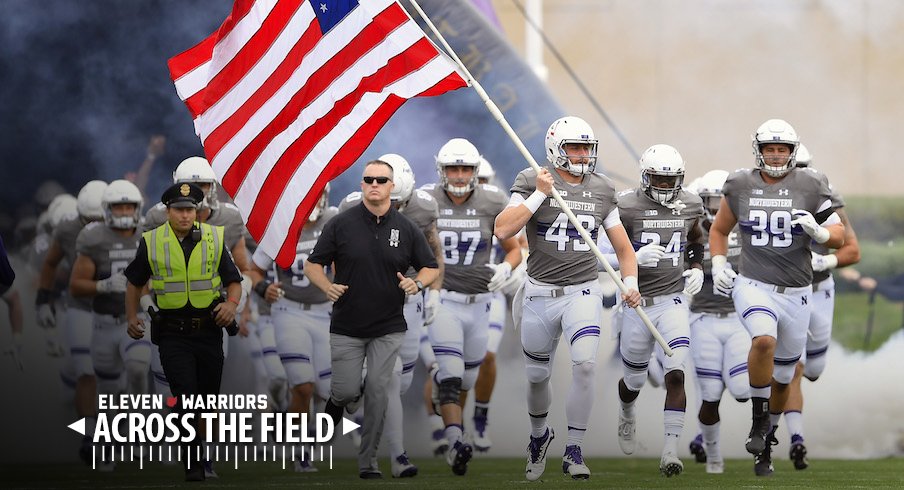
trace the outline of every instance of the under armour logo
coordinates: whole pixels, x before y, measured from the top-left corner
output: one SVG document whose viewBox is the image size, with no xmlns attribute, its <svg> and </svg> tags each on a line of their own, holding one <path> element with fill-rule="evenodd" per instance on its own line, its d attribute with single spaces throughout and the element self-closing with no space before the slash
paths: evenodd
<svg viewBox="0 0 904 490">
<path fill-rule="evenodd" d="M 778 195 L 782 196 L 786 196 L 789 195 L 789 190 L 787 189 L 781 189 L 778 191 Z"/>
<path fill-rule="evenodd" d="M 682 304 L 682 301 L 680 297 L 674 297 L 673 300 L 676 305 Z"/>
<path fill-rule="evenodd" d="M 582 292 L 583 295 L 589 295 L 591 294 L 591 290 L 589 288 L 587 289 L 583 289 Z"/>
<path fill-rule="evenodd" d="M 588 198 L 592 198 L 592 192 L 590 191 L 583 191 L 582 194 L 583 197 Z"/>
<path fill-rule="evenodd" d="M 476 209 L 467 209 L 466 211 L 466 215 L 471 216 L 476 216 Z"/>
<path fill-rule="evenodd" d="M 808 303 L 808 296 L 802 296 L 801 299 L 802 303 L 800 304 L 804 305 L 807 305 Z"/>
<path fill-rule="evenodd" d="M 399 238 L 400 234 L 398 229 L 391 229 L 390 234 L 389 241 L 389 245 L 392 247 L 398 247 L 399 245 Z"/>
</svg>

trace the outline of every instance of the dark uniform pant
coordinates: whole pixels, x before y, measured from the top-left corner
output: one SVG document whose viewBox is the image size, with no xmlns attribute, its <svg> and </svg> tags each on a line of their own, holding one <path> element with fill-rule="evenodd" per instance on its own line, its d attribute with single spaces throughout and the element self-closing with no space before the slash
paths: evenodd
<svg viewBox="0 0 904 490">
<path fill-rule="evenodd" d="M 173 408 L 183 413 L 182 398 L 186 395 L 198 395 L 219 394 L 224 361 L 224 355 L 222 345 L 222 329 L 209 329 L 203 332 L 196 332 L 189 336 L 172 333 L 162 334 L 158 344 L 161 364 L 173 395 L 179 399 L 177 406 Z M 201 434 L 197 432 L 193 441 L 181 444 L 184 455 L 183 462 L 193 467 L 205 458 L 202 450 L 199 457 Z M 195 414 L 196 427 L 202 426 L 199 412 Z"/>
</svg>

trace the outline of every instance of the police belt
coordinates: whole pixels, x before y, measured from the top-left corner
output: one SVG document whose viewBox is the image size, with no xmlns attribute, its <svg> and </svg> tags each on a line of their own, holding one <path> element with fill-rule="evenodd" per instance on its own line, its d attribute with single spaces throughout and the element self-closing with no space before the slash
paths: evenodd
<svg viewBox="0 0 904 490">
<path fill-rule="evenodd" d="M 167 315 L 163 312 L 159 317 L 159 324 L 162 329 L 169 332 L 173 331 L 188 332 L 206 329 L 219 329 L 213 318 L 209 316 L 203 317 L 187 317 L 172 315 Z"/>
</svg>

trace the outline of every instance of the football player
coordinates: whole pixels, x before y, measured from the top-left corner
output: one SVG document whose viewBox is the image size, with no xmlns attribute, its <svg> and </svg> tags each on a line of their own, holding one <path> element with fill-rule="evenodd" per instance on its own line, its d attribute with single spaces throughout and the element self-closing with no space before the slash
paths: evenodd
<svg viewBox="0 0 904 490">
<path fill-rule="evenodd" d="M 702 202 L 698 196 L 682 189 L 686 162 L 673 146 L 658 144 L 647 149 L 640 158 L 641 186 L 618 194 L 618 207 L 622 224 L 637 250 L 638 276 L 642 303 L 650 319 L 673 351 L 673 356 L 663 358 L 664 383 L 666 391 L 664 410 L 664 445 L 659 467 L 662 474 L 669 477 L 682 473 L 683 464 L 677 455 L 677 444 L 683 431 L 686 402 L 683 365 L 690 346 L 689 309 L 690 298 L 700 291 L 704 280 L 702 268 L 703 257 Z M 621 403 L 618 426 L 619 445 L 625 454 L 632 454 L 636 448 L 634 403 L 647 379 L 647 370 L 655 344 L 654 338 L 635 310 L 627 309 L 622 311 L 620 345 L 624 377 L 618 382 L 618 392 Z"/>
<path fill-rule="evenodd" d="M 511 189 L 512 195 L 506 208 L 496 219 L 495 234 L 501 241 L 513 237 L 525 226 L 530 251 L 527 262 L 527 279 L 513 300 L 513 316 L 520 329 L 528 382 L 527 406 L 531 429 L 525 477 L 531 481 L 539 479 L 545 469 L 547 451 L 555 433 L 546 422 L 552 399 L 550 380 L 553 358 L 559 339 L 563 336 L 568 341 L 572 368 L 572 383 L 566 399 L 568 434 L 563 461 L 563 472 L 577 479 L 590 478 L 590 471 L 583 459 L 581 448 L 592 408 L 596 359 L 599 342 L 602 308 L 602 294 L 598 276 L 598 259 L 551 195 L 554 186 L 592 237 L 606 233 L 616 253 L 628 292 L 623 298 L 631 308 L 640 303 L 634 252 L 620 220 L 613 184 L 603 175 L 595 173 L 598 143 L 589 124 L 577 117 L 569 116 L 554 121 L 545 135 L 547 165 L 539 170 L 526 169 L 518 174 Z"/>
<path fill-rule="evenodd" d="M 714 293 L 732 296 L 737 313 L 753 339 L 748 361 L 752 407 L 752 425 L 745 449 L 754 456 L 754 471 L 757 476 L 772 475 L 771 446 L 776 442 L 772 428 L 777 425 L 785 405 L 796 365 L 806 345 L 807 329 L 800 326 L 808 324 L 812 307 L 812 241 L 837 249 L 844 243 L 844 227 L 832 201 L 832 190 L 815 173 L 795 168 L 795 155 L 799 145 L 799 138 L 793 127 L 782 119 L 770 119 L 760 125 L 752 139 L 756 168 L 737 171 L 729 175 L 723 188 L 723 199 L 710 231 Z M 727 261 L 729 235 L 736 224 L 740 225 L 741 251 L 740 269 L 737 274 Z"/>
</svg>

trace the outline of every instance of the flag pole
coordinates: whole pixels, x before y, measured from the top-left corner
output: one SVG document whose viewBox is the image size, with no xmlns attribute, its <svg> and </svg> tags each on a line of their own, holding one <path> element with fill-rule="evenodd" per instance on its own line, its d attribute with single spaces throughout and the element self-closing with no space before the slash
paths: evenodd
<svg viewBox="0 0 904 490">
<path fill-rule="evenodd" d="M 540 167 L 504 116 L 477 80 L 472 75 L 423 10 L 416 0 L 409 0 L 412 5 L 464 74 L 468 84 L 474 88 L 495 120 L 499 123 L 532 168 L 539 173 Z M 587 231 L 581 224 L 556 189 L 552 188 L 552 196 L 585 242 L 591 249 L 623 294 L 627 292 L 627 287 L 605 258 Z M 672 356 L 673 352 L 641 307 L 637 306 L 635 310 L 649 330 L 656 341 L 663 349 L 666 355 Z"/>
</svg>

